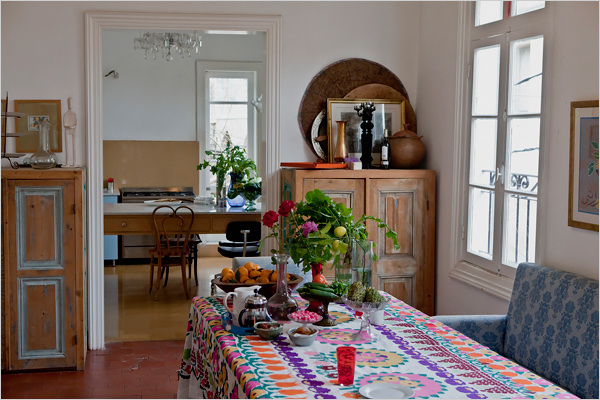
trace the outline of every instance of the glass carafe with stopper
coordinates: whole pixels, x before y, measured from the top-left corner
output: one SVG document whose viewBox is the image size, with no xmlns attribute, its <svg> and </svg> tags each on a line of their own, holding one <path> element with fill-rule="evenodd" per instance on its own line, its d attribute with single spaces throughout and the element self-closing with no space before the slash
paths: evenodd
<svg viewBox="0 0 600 400">
<path fill-rule="evenodd" d="M 41 120 L 39 123 L 39 146 L 37 152 L 32 155 L 30 162 L 33 169 L 50 169 L 56 166 L 58 161 L 56 156 L 50 149 L 49 138 L 50 122 L 46 120 Z"/>
<path fill-rule="evenodd" d="M 289 314 L 297 311 L 298 307 L 297 303 L 288 291 L 287 278 L 287 266 L 289 255 L 285 254 L 275 254 L 277 279 L 276 293 L 269 298 L 267 302 L 267 311 L 271 318 L 276 321 L 289 321 Z"/>
</svg>

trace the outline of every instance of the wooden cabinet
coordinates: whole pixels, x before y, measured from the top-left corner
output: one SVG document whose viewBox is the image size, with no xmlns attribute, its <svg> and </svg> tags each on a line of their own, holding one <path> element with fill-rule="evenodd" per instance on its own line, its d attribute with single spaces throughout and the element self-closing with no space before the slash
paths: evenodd
<svg viewBox="0 0 600 400">
<path fill-rule="evenodd" d="M 3 327 L 2 332 L 3 368 L 8 371 L 17 370 L 64 368 L 84 369 L 86 352 L 85 319 L 85 273 L 86 269 L 85 246 L 85 171 L 80 168 L 59 168 L 45 171 L 29 169 L 2 169 L 2 237 L 3 245 L 2 274 L 3 304 L 2 309 Z"/>
<path fill-rule="evenodd" d="M 367 228 L 369 235 L 376 245 L 377 262 L 374 263 L 373 285 L 387 292 L 429 315 L 434 315 L 435 265 L 435 172 L 430 170 L 299 170 L 284 168 L 282 172 L 282 200 L 302 201 L 306 193 L 317 188 L 334 200 L 351 207 L 356 218 L 364 214 L 374 216 L 383 220 L 398 233 L 399 249 L 394 248 L 393 241 L 385 237 L 385 231 L 376 227 L 375 223 L 368 221 Z M 326 269 L 325 274 L 329 279 L 333 276 L 333 269 Z"/>
</svg>

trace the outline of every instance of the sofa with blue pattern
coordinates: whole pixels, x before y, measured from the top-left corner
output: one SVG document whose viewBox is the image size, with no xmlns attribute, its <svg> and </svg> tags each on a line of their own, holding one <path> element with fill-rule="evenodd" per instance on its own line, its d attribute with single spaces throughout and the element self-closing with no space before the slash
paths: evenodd
<svg viewBox="0 0 600 400">
<path fill-rule="evenodd" d="M 506 315 L 441 316 L 434 317 L 452 328 L 560 386 L 579 397 L 595 399 L 599 399 L 599 281 L 532 263 L 523 263 L 518 266 L 508 310 Z"/>
</svg>

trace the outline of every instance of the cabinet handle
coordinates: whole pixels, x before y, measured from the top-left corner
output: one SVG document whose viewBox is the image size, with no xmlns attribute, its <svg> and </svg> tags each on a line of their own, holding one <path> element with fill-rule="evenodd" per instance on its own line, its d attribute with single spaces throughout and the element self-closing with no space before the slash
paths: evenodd
<svg viewBox="0 0 600 400">
<path fill-rule="evenodd" d="M 128 226 L 127 225 L 127 223 L 126 222 L 122 222 L 121 226 L 124 227 Z"/>
</svg>

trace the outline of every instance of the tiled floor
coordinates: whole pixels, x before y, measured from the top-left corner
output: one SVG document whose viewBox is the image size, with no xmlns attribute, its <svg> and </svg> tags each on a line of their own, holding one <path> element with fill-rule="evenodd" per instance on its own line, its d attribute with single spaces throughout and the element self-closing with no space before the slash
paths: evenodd
<svg viewBox="0 0 600 400">
<path fill-rule="evenodd" d="M 166 288 L 161 288 L 158 301 L 153 301 L 148 293 L 149 265 L 125 265 L 105 268 L 105 350 L 87 352 L 85 371 L 67 371 L 1 374 L 1 399 L 42 398 L 175 398 L 177 389 L 177 371 L 180 367 L 191 299 L 185 300 L 180 274 L 173 268 Z M 199 257 L 198 270 L 199 285 L 195 286 L 192 279 L 189 286 L 191 296 L 210 294 L 210 280 L 225 266 L 231 265 L 230 258 L 210 257 Z"/>
<path fill-rule="evenodd" d="M 159 398 L 163 399 L 176 398 L 178 379 L 177 370 L 180 369 L 184 340 L 172 341 L 107 343 L 105 350 L 87 352 L 86 367 L 84 371 L 39 372 L 10 374 L 1 374 L 1 398 L 6 399 L 37 398 Z"/>
</svg>

